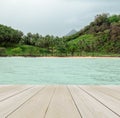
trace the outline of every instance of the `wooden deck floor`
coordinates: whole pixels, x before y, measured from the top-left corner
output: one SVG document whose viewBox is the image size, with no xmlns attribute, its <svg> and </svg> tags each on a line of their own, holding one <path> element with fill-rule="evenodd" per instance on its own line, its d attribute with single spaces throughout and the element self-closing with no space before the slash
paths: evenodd
<svg viewBox="0 0 120 118">
<path fill-rule="evenodd" d="M 0 118 L 120 118 L 120 86 L 56 86 L 42 86 L 22 85 L 18 85 L 14 86 L 10 85 L 2 86 L 1 84 L 0 89 Z"/>
</svg>

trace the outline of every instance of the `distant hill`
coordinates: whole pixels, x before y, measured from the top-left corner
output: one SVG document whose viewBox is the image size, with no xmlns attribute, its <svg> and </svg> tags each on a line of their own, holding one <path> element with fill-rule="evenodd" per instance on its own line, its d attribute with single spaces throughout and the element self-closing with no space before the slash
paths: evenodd
<svg viewBox="0 0 120 118">
<path fill-rule="evenodd" d="M 78 32 L 74 29 L 70 31 L 66 36 L 70 36 Z"/>
<path fill-rule="evenodd" d="M 83 29 L 76 33 L 70 36 L 65 37 L 65 39 L 67 43 L 72 50 L 71 51 L 75 52 L 76 49 L 76 51 L 79 50 L 81 52 L 92 52 L 107 53 L 105 54 L 111 53 L 115 53 L 120 54 L 120 15 L 114 15 L 110 16 L 109 14 L 100 14 L 95 17 L 94 21 L 93 21 L 88 25 L 83 28 Z"/>
</svg>

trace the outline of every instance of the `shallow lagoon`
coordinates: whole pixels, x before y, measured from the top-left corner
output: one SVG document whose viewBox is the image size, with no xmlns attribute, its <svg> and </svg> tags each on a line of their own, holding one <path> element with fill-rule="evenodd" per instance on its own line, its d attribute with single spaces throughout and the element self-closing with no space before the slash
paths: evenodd
<svg viewBox="0 0 120 118">
<path fill-rule="evenodd" d="M 1 57 L 0 60 L 0 84 L 79 84 L 84 85 L 107 84 L 120 84 L 120 58 L 44 58 L 33 58 L 15 57 Z"/>
</svg>

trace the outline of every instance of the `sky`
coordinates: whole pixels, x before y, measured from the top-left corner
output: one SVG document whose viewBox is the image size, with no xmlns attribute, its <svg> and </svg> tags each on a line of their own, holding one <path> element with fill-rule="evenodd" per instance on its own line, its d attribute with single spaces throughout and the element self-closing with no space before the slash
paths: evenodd
<svg viewBox="0 0 120 118">
<path fill-rule="evenodd" d="M 91 22 L 97 14 L 107 13 L 114 14 L 120 14 L 120 0 L 0 0 L 0 24 L 2 24 L 13 27 L 13 28 L 18 29 L 24 32 L 25 34 L 29 32 L 36 33 L 38 33 L 42 35 L 46 35 L 48 34 L 56 36 L 61 36 L 66 35 L 70 30 L 74 29 L 78 31 Z"/>
</svg>

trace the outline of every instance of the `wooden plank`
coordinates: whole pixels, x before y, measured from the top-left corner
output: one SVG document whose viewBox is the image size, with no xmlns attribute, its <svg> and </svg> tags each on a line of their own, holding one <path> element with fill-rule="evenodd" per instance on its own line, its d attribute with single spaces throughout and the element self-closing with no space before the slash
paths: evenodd
<svg viewBox="0 0 120 118">
<path fill-rule="evenodd" d="M 113 90 L 114 93 L 115 91 L 120 93 L 120 85 L 103 85 L 102 84 L 101 89 L 103 88 L 107 88 Z M 100 87 L 99 85 L 98 87 Z"/>
<path fill-rule="evenodd" d="M 0 94 L 8 91 L 14 89 L 18 87 L 19 86 L 7 85 L 0 85 Z"/>
<path fill-rule="evenodd" d="M 120 117 L 120 86 L 102 86 L 104 85 L 98 86 L 69 86 L 68 90 L 66 86 L 55 86 L 46 86 L 45 88 L 42 86 L 34 86 L 33 88 L 27 89 L 27 88 L 31 87 L 31 85 L 29 86 L 25 85 L 19 86 L 20 85 L 14 86 L 8 85 L 6 86 L 0 86 L 0 100 L 4 98 L 8 98 L 0 102 L 0 118 L 116 118 Z"/>
<path fill-rule="evenodd" d="M 43 90 L 28 101 L 22 106 L 8 117 L 9 118 L 44 118 L 46 111 L 48 107 L 50 101 L 55 89 L 55 86 L 50 86 L 48 87 L 47 87 Z"/>
<path fill-rule="evenodd" d="M 118 116 L 104 106 L 99 102 L 94 99 L 94 98 L 90 96 L 82 90 L 79 88 L 75 86 L 73 87 L 74 86 L 69 86 L 69 88 L 74 99 L 78 107 L 83 118 L 119 118 Z"/>
<path fill-rule="evenodd" d="M 52 99 L 47 111 L 46 110 L 46 114 L 44 118 L 81 118 L 81 117 L 77 109 L 71 96 L 67 88 L 63 86 L 59 86 L 59 88 L 58 86 L 53 97 L 53 99 Z"/>
<path fill-rule="evenodd" d="M 33 86 L 28 85 L 30 86 L 26 85 L 22 86 L 24 85 L 18 86 L 14 85 L 16 86 L 3 87 L 3 90 L 1 87 L 0 91 L 1 89 L 0 98 L 0 102 L 1 102 L 11 97 L 21 93 L 22 92 L 23 92 L 28 89 L 32 87 Z"/>
<path fill-rule="evenodd" d="M 107 86 L 92 86 L 92 88 L 107 95 L 116 99 L 120 100 L 120 88 L 119 87 Z"/>
<path fill-rule="evenodd" d="M 30 89 L 24 92 L 22 92 L 22 93 L 8 99 L 2 102 L 0 102 L 0 118 L 7 118 L 8 115 L 11 114 L 14 110 L 18 108 L 23 104 L 29 99 L 33 96 L 38 92 L 39 92 L 42 87 L 36 87 L 38 86 L 35 87 Z"/>
<path fill-rule="evenodd" d="M 120 100 L 117 99 L 112 96 L 108 95 L 110 93 L 107 94 L 97 90 L 96 87 L 90 86 L 80 86 L 81 89 L 94 98 L 98 101 L 100 102 L 107 108 L 116 114 L 120 117 Z M 113 92 L 115 91 L 111 92 L 114 94 L 116 94 L 117 97 L 117 95 L 120 96 L 118 94 L 114 93 Z"/>
</svg>

